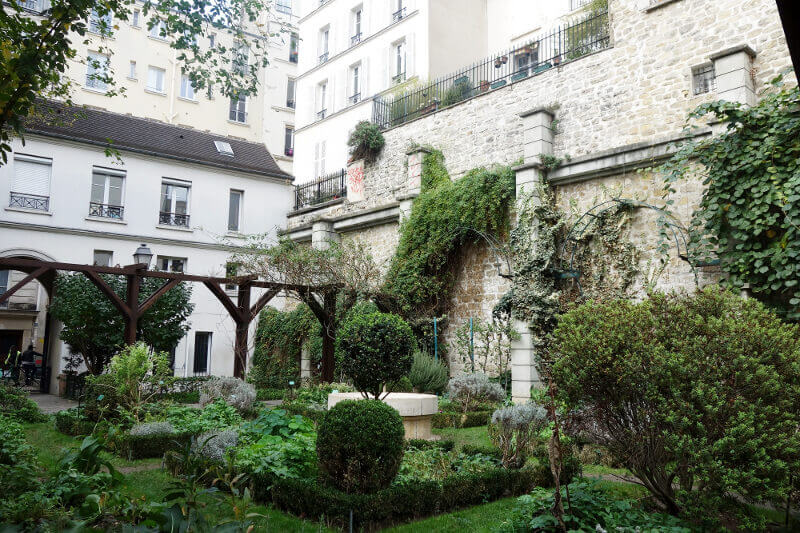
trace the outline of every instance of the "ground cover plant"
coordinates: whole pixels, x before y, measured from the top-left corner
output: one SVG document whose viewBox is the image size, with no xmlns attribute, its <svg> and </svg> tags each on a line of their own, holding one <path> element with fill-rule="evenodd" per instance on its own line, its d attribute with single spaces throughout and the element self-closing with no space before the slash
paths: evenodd
<svg viewBox="0 0 800 533">
<path fill-rule="evenodd" d="M 641 302 L 618 300 L 601 303 L 589 302 L 564 314 L 555 330 L 552 373 L 566 407 L 576 410 L 577 432 L 606 447 L 617 461 L 631 471 L 667 511 L 716 525 L 724 517 L 738 521 L 742 527 L 760 529 L 763 524 L 745 512 L 746 508 L 731 499 L 732 494 L 750 501 L 784 501 L 789 491 L 789 475 L 797 470 L 800 447 L 798 431 L 800 396 L 800 328 L 783 322 L 759 302 L 710 287 L 693 295 L 655 294 Z"/>
<path fill-rule="evenodd" d="M 27 393 L 23 388 L 8 384 L 0 384 L 0 416 L 5 416 L 19 422 L 39 422 L 43 421 L 47 418 L 33 401 L 28 397 Z"/>
</svg>

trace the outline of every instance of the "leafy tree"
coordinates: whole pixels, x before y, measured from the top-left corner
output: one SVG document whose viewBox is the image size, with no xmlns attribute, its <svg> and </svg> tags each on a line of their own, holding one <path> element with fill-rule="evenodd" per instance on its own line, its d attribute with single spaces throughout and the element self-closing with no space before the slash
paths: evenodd
<svg viewBox="0 0 800 533">
<path fill-rule="evenodd" d="M 800 171 L 798 164 L 800 156 L 800 90 L 797 86 L 787 87 L 777 78 L 756 106 L 749 107 L 735 102 L 719 101 L 701 105 L 690 114 L 689 119 L 699 119 L 709 115 L 728 124 L 724 134 L 684 143 L 672 158 L 658 169 L 664 176 L 667 195 L 674 193 L 680 180 L 699 175 L 703 179 L 704 191 L 700 206 L 694 213 L 691 228 L 690 256 L 705 263 L 717 258 L 726 275 L 725 284 L 740 290 L 748 284 L 753 295 L 794 321 L 800 319 Z"/>
<path fill-rule="evenodd" d="M 60 275 L 56 279 L 54 296 L 50 305 L 50 314 L 64 325 L 59 337 L 69 345 L 71 351 L 82 355 L 87 368 L 91 374 L 100 374 L 113 355 L 124 346 L 124 318 L 107 297 L 83 275 L 79 273 Z M 185 335 L 189 327 L 187 321 L 195 306 L 190 302 L 191 286 L 180 283 L 161 296 L 138 320 L 137 338 L 158 352 L 169 352 Z M 157 278 L 143 278 L 138 301 L 143 302 L 163 285 L 164 281 Z M 127 286 L 123 276 L 102 275 L 104 279 L 118 295 L 124 298 Z"/>
<path fill-rule="evenodd" d="M 148 30 L 159 24 L 161 34 L 176 52 L 176 58 L 196 89 L 214 88 L 224 95 L 253 94 L 257 91 L 259 70 L 268 65 L 266 19 L 269 3 L 265 0 L 195 0 L 188 2 L 177 0 L 109 0 L 102 2 L 91 0 L 51 0 L 49 9 L 38 16 L 26 11 L 22 0 L 9 0 L 0 12 L 0 155 L 4 164 L 7 160 L 12 136 L 24 136 L 24 118 L 37 111 L 37 104 L 41 98 L 59 98 L 71 105 L 72 82 L 66 73 L 70 63 L 87 63 L 96 68 L 92 78 L 105 84 L 110 97 L 124 92 L 115 88 L 113 71 L 99 61 L 77 57 L 75 40 L 90 43 L 101 54 L 110 56 L 113 52 L 104 39 L 113 35 L 116 21 L 127 21 L 135 4 L 147 18 Z M 212 29 L 220 35 L 228 35 L 231 39 L 220 38 L 212 49 L 199 40 Z"/>
<path fill-rule="evenodd" d="M 744 299 L 714 287 L 689 296 L 655 294 L 643 302 L 617 300 L 599 303 L 588 302 L 563 314 L 554 332 L 552 376 L 567 407 L 573 409 L 585 423 L 577 426 L 585 438 L 606 446 L 617 461 L 625 465 L 669 512 L 708 522 L 744 507 L 729 498 L 732 493 L 751 501 L 786 501 L 790 475 L 800 464 L 800 326 L 786 324 L 755 299 Z M 744 526 L 741 530 L 763 530 L 757 524 Z"/>
</svg>

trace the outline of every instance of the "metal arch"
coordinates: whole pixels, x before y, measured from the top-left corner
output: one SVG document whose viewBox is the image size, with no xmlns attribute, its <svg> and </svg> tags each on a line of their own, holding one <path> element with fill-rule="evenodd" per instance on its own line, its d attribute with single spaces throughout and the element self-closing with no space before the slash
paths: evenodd
<svg viewBox="0 0 800 533">
<path fill-rule="evenodd" d="M 607 212 L 619 205 L 633 209 L 638 208 L 649 209 L 658 213 L 665 222 L 665 226 L 671 234 L 671 239 L 674 243 L 680 258 L 688 263 L 697 283 L 697 272 L 694 264 L 690 261 L 688 253 L 688 232 L 678 219 L 663 209 L 648 203 L 628 198 L 614 198 L 595 205 L 581 215 L 566 234 L 559 256 L 561 263 L 566 262 L 567 247 L 571 245 L 568 262 L 568 269 L 555 272 L 556 276 L 562 278 L 574 278 L 578 284 L 579 289 L 582 293 L 580 282 L 581 271 L 575 268 L 575 259 L 580 239 L 595 219 L 600 218 Z"/>
</svg>

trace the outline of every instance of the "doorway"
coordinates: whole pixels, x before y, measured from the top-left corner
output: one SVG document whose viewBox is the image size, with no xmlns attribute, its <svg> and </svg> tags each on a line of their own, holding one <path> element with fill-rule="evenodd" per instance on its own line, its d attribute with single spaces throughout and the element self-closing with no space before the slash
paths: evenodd
<svg viewBox="0 0 800 533">
<path fill-rule="evenodd" d="M 0 330 L 0 367 L 5 370 L 12 365 L 11 360 L 7 365 L 6 362 L 7 357 L 11 349 L 22 351 L 25 349 L 22 345 L 23 339 L 23 330 Z"/>
</svg>

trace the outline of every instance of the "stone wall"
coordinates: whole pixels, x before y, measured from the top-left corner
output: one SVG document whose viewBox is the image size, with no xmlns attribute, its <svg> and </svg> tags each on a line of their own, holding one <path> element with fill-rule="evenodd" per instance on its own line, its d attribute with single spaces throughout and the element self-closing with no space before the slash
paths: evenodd
<svg viewBox="0 0 800 533">
<path fill-rule="evenodd" d="M 442 150 L 449 173 L 455 180 L 477 166 L 517 165 L 517 186 L 544 178 L 544 171 L 536 165 L 541 152 L 566 159 L 564 165 L 546 177 L 555 188 L 558 204 L 575 218 L 609 196 L 622 196 L 662 206 L 660 178 L 639 170 L 656 163 L 671 152 L 671 142 L 682 136 L 687 113 L 701 103 L 722 98 L 751 104 L 769 80 L 792 65 L 774 1 L 770 0 L 676 0 L 649 8 L 649 0 L 609 0 L 611 47 L 386 131 L 386 144 L 378 161 L 365 167 L 363 202 L 342 201 L 289 216 L 287 234 L 299 240 L 310 240 L 312 223 L 325 218 L 346 239 L 367 241 L 377 261 L 386 266 L 396 246 L 398 222 L 419 187 L 410 176 L 408 149 L 415 145 L 428 145 Z M 498 275 L 495 260 L 484 245 L 478 244 L 463 249 L 460 260 L 454 264 L 457 274 L 443 337 L 445 343 L 453 340 L 454 330 L 470 317 L 488 319 L 495 304 L 508 288 L 508 281 Z M 640 270 L 650 273 L 659 263 L 657 213 L 641 208 L 634 213 L 626 237 L 641 250 Z M 694 288 L 695 274 L 673 246 L 667 267 L 655 281 L 656 289 Z M 687 225 L 703 191 L 700 181 L 680 183 L 673 210 L 680 223 Z M 531 350 L 523 341 L 514 361 L 514 373 L 528 374 L 515 390 L 515 400 L 523 400 L 536 381 Z M 692 68 L 711 63 L 717 71 L 717 89 L 695 96 L 692 81 Z M 715 268 L 700 267 L 695 277 L 701 285 L 719 279 Z M 710 135 L 719 125 L 700 124 L 699 134 Z M 645 282 L 643 276 L 636 287 L 641 295 Z M 461 370 L 461 364 L 453 363 L 453 371 Z M 797 83 L 793 73 L 788 81 Z"/>
</svg>

